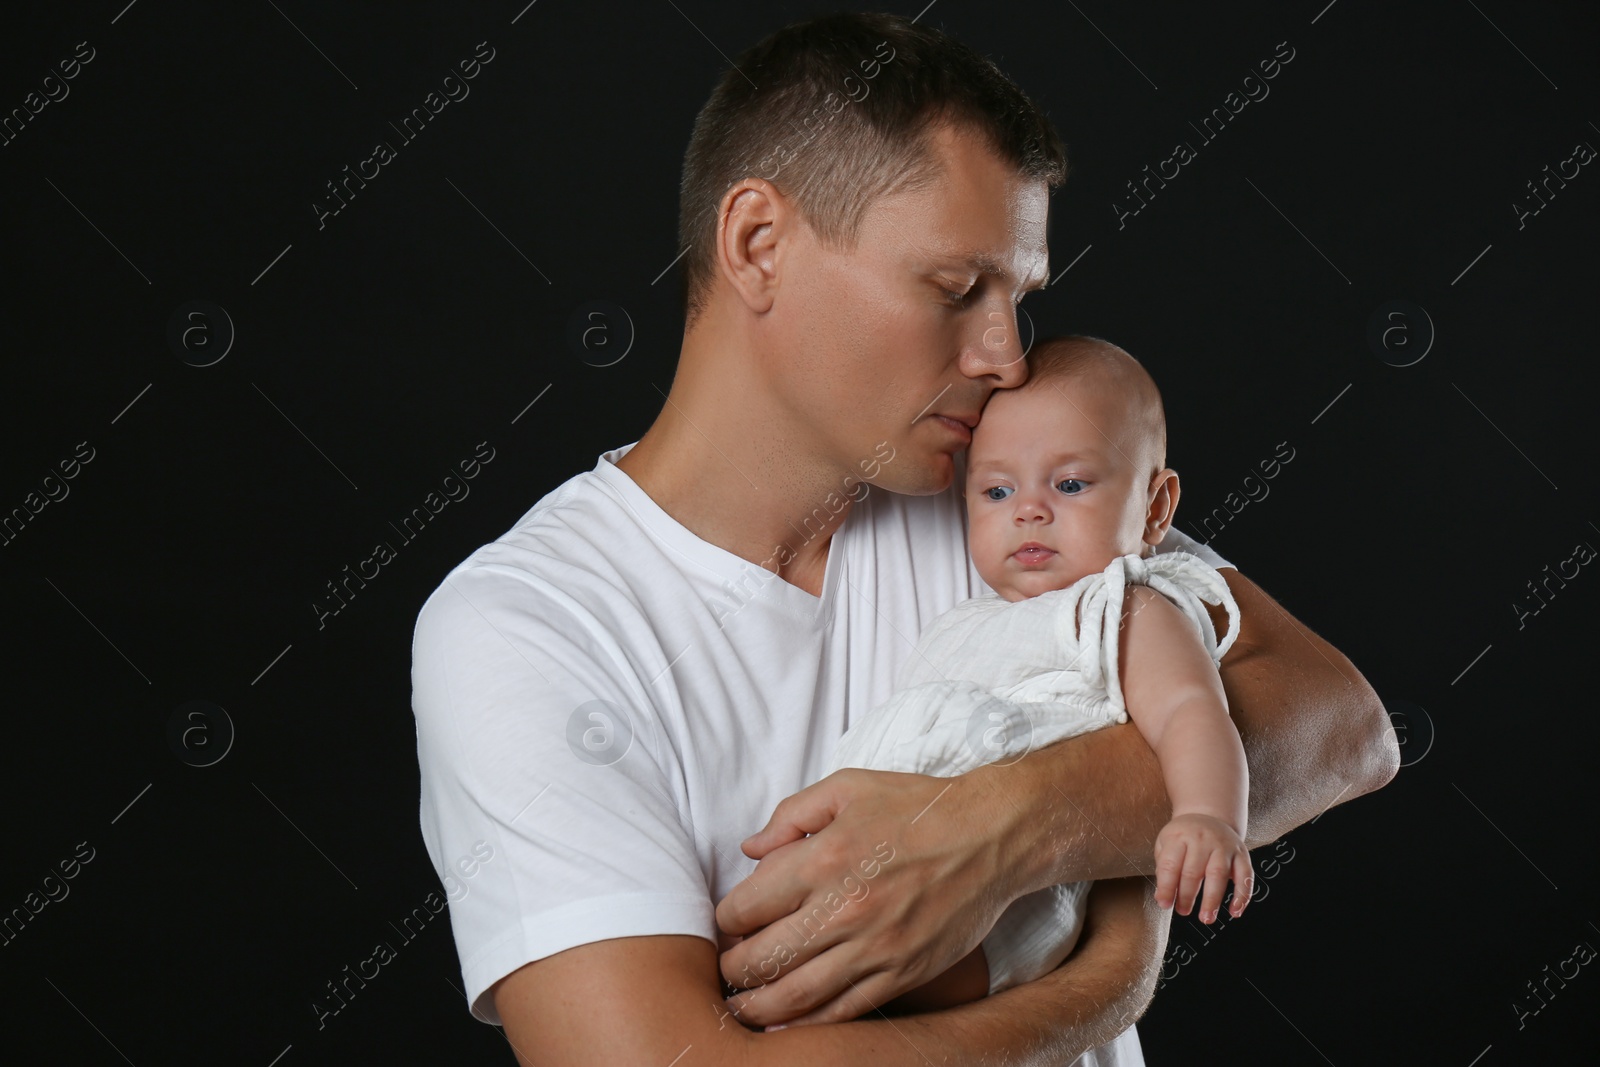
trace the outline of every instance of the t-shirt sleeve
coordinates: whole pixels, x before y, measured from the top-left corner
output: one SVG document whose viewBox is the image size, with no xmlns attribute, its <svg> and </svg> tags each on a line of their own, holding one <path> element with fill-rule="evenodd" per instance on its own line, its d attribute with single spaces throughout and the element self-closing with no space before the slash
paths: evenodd
<svg viewBox="0 0 1600 1067">
<path fill-rule="evenodd" d="M 1157 554 L 1174 551 L 1184 551 L 1194 555 L 1215 568 L 1236 567 L 1208 545 L 1198 542 L 1175 526 L 1170 526 L 1160 544 L 1154 547 L 1153 553 Z"/>
<path fill-rule="evenodd" d="M 569 596 L 516 567 L 469 562 L 453 571 L 422 607 L 414 632 L 412 677 L 421 783 L 420 825 L 429 856 L 445 890 L 468 1003 L 476 1019 L 500 1025 L 488 987 L 524 964 L 581 944 L 632 935 L 688 934 L 716 941 L 713 904 L 687 820 L 682 771 L 653 714 L 646 687 L 608 631 Z"/>
</svg>

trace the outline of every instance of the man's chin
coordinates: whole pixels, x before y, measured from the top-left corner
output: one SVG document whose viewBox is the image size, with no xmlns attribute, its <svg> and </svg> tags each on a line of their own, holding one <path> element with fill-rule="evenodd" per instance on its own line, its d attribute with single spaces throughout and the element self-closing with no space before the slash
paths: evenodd
<svg viewBox="0 0 1600 1067">
<path fill-rule="evenodd" d="M 939 452 L 916 464 L 901 461 L 911 458 L 903 454 L 893 463 L 885 465 L 881 476 L 874 481 L 875 485 L 890 492 L 916 496 L 933 495 L 949 490 L 954 481 L 955 467 L 953 457 L 947 453 Z"/>
</svg>

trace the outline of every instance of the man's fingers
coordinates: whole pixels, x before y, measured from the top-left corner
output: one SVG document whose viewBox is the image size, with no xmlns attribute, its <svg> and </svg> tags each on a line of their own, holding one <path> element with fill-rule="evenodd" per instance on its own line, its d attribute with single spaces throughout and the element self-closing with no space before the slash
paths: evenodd
<svg viewBox="0 0 1600 1067">
<path fill-rule="evenodd" d="M 841 791 L 840 771 L 834 773 L 779 802 L 765 826 L 742 842 L 741 848 L 748 857 L 759 860 L 772 850 L 819 831 L 833 821 L 846 800 Z"/>
<path fill-rule="evenodd" d="M 725 1003 L 745 1025 L 759 1027 L 779 1023 L 793 1023 L 822 1007 L 827 1010 L 809 1022 L 833 1022 L 855 1017 L 844 1013 L 851 1006 L 848 1000 L 841 1001 L 841 994 L 848 994 L 851 990 L 846 971 L 849 966 L 847 945 L 816 952 L 815 957 L 796 964 L 779 978 L 728 998 Z"/>
<path fill-rule="evenodd" d="M 893 998 L 889 991 L 887 975 L 876 974 L 867 976 L 852 985 L 831 1001 L 791 1021 L 789 1026 L 847 1022 L 861 1017 L 877 1009 L 879 1005 Z M 879 996 L 875 991 L 881 987 L 884 995 Z"/>
<path fill-rule="evenodd" d="M 721 932 L 747 937 L 741 945 L 748 946 L 748 936 L 768 925 L 801 909 L 812 889 L 802 878 L 804 842 L 795 842 L 763 860 L 751 875 L 733 887 L 715 907 L 714 918 Z"/>
<path fill-rule="evenodd" d="M 835 942 L 830 929 L 807 941 L 795 933 L 785 921 L 769 926 L 748 937 L 723 954 L 720 963 L 723 979 L 738 989 L 759 989 L 773 984 L 815 958 Z"/>
</svg>

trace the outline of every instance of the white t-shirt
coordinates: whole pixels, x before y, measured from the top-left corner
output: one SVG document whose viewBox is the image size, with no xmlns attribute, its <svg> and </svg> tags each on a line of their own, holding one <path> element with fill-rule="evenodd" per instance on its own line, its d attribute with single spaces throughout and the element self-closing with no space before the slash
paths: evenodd
<svg viewBox="0 0 1600 1067">
<path fill-rule="evenodd" d="M 992 592 L 968 558 L 960 474 L 942 494 L 916 497 L 869 488 L 832 537 L 820 598 L 695 535 L 662 510 L 616 463 L 632 444 L 601 454 L 595 466 L 548 493 L 508 531 L 454 568 L 421 608 L 414 633 L 412 681 L 421 775 L 421 831 L 445 888 L 469 1006 L 476 1019 L 500 1024 L 488 986 L 523 965 L 579 944 L 635 935 L 688 934 L 718 942 L 714 904 L 755 869 L 738 844 L 763 825 L 778 802 L 824 776 L 836 741 L 855 719 L 889 696 L 896 671 L 926 624 L 961 600 Z M 1143 1064 L 1132 1030 L 1103 1050 L 1102 1064 Z M 1221 568 L 1232 564 L 1173 528 L 1159 550 L 1182 548 Z"/>
</svg>

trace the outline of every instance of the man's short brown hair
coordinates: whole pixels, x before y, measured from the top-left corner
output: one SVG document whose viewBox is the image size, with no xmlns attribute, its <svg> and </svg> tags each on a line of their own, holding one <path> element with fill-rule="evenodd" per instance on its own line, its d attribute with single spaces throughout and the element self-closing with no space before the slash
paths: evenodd
<svg viewBox="0 0 1600 1067">
<path fill-rule="evenodd" d="M 826 246 L 842 252 L 853 248 L 864 212 L 879 196 L 923 186 L 937 175 L 937 158 L 927 140 L 932 127 L 949 121 L 973 130 L 1024 177 L 1059 187 L 1068 173 L 1064 145 L 1047 117 L 993 62 L 940 31 L 888 13 L 838 13 L 787 26 L 744 51 L 721 79 L 697 116 L 685 156 L 680 191 L 679 247 L 684 250 L 683 294 L 686 320 L 692 323 L 708 298 L 716 264 L 715 240 L 719 204 L 729 188 L 746 176 L 766 179 L 791 199 Z"/>
</svg>

